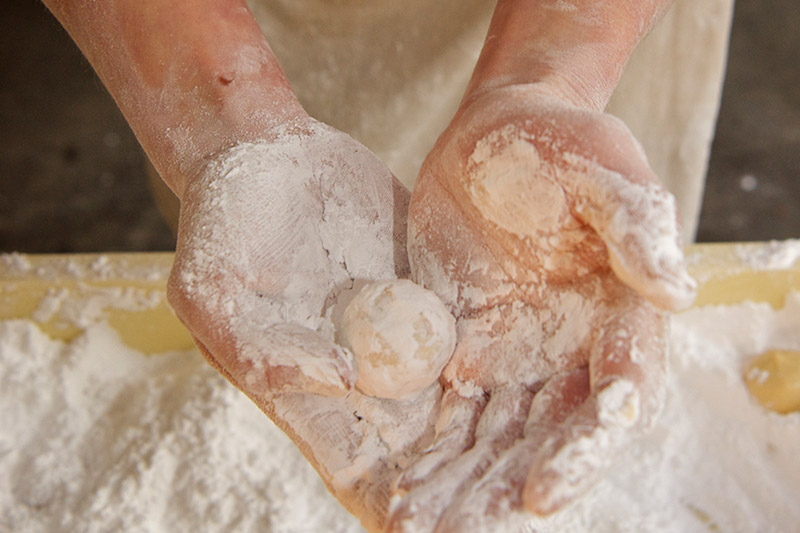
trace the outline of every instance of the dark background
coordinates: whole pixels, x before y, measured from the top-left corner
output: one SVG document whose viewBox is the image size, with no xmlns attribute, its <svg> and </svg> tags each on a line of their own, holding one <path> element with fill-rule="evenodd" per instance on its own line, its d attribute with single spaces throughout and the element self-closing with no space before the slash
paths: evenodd
<svg viewBox="0 0 800 533">
<path fill-rule="evenodd" d="M 5 0 L 0 21 L 0 252 L 73 252 L 173 250 L 174 237 L 156 209 L 147 185 L 143 154 L 117 108 L 65 31 L 38 0 Z M 727 75 L 709 170 L 698 241 L 743 241 L 800 238 L 800 4 L 797 0 L 740 0 L 736 2 Z"/>
</svg>

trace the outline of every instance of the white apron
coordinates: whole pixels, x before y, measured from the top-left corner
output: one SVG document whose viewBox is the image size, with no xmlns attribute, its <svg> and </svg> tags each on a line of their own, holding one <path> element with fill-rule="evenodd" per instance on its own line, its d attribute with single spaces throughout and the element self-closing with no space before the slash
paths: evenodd
<svg viewBox="0 0 800 533">
<path fill-rule="evenodd" d="M 488 0 L 249 0 L 249 5 L 304 107 L 312 116 L 352 135 L 381 158 L 410 189 L 426 154 L 454 114 L 482 46 L 495 2 Z M 718 111 L 725 66 L 733 0 L 679 0 L 636 49 L 607 110 L 623 119 L 643 145 L 653 169 L 677 199 L 685 242 L 693 242 L 698 220 L 709 153 Z M 157 201 L 174 228 L 178 204 L 162 183 L 153 183 Z"/>
<path fill-rule="evenodd" d="M 250 6 L 302 104 L 312 116 L 350 134 L 377 154 L 408 187 L 412 186 L 423 158 L 454 113 L 476 62 L 495 2 L 483 0 L 250 0 Z M 687 242 L 693 240 L 700 208 L 703 184 L 721 93 L 733 0 L 678 0 L 637 49 L 607 110 L 624 120 L 644 146 L 652 166 L 666 186 L 676 195 Z"/>
</svg>

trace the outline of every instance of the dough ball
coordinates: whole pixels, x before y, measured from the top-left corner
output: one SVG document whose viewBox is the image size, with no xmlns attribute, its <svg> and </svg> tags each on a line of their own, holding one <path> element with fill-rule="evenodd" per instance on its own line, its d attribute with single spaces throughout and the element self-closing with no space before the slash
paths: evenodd
<svg viewBox="0 0 800 533">
<path fill-rule="evenodd" d="M 780 413 L 788 413 L 794 411 L 800 411 L 800 351 L 771 350 L 754 359 L 745 374 L 745 380 L 750 392 L 764 407 Z"/>
<path fill-rule="evenodd" d="M 345 308 L 340 331 L 340 342 L 353 352 L 358 370 L 357 388 L 370 396 L 395 399 L 405 399 L 423 390 L 436 381 L 453 352 L 456 341 L 455 320 L 436 294 L 407 280 L 394 280 L 367 284 Z"/>
</svg>

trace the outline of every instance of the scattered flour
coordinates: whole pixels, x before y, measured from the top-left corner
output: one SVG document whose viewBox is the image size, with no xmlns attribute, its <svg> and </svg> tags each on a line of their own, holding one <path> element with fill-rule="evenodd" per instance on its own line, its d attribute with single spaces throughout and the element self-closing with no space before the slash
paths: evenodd
<svg viewBox="0 0 800 533">
<path fill-rule="evenodd" d="M 583 499 L 551 518 L 531 522 L 529 531 L 569 533 L 605 533 L 618 532 L 677 533 L 794 531 L 800 521 L 800 457 L 797 452 L 800 441 L 800 413 L 781 415 L 763 410 L 748 393 L 741 376 L 749 358 L 769 348 L 797 349 L 800 345 L 800 293 L 792 293 L 783 309 L 775 311 L 767 304 L 744 303 L 735 306 L 696 308 L 673 316 L 671 340 L 671 372 L 665 409 L 650 434 L 630 450 L 629 455 Z"/>
<path fill-rule="evenodd" d="M 204 531 L 209 532 L 363 532 L 358 522 L 338 505 L 291 442 L 249 401 L 214 372 L 195 351 L 147 356 L 125 347 L 102 319 L 88 326 L 84 334 L 69 344 L 48 339 L 30 320 L 0 321 L 0 532 Z M 748 394 L 740 375 L 750 357 L 769 348 L 800 349 L 800 294 L 794 293 L 780 311 L 761 303 L 694 309 L 675 316 L 672 327 L 672 371 L 666 408 L 653 431 L 631 449 L 627 458 L 585 497 L 553 517 L 529 522 L 527 532 L 727 532 L 792 531 L 800 521 L 800 414 L 780 415 L 763 410 Z"/>
<path fill-rule="evenodd" d="M 800 260 L 800 240 L 787 240 L 785 241 L 774 241 L 765 246 L 754 247 L 745 245 L 741 245 L 735 250 L 738 258 L 744 266 L 757 271 L 785 269 L 790 268 Z"/>
<path fill-rule="evenodd" d="M 357 521 L 338 505 L 294 445 L 248 399 L 228 384 L 195 352 L 146 356 L 125 347 L 111 328 L 101 322 L 88 328 L 85 334 L 69 344 L 49 340 L 32 322 L 16 320 L 0 323 L 0 532 L 167 532 L 190 531 L 219 532 L 363 532 Z"/>
</svg>

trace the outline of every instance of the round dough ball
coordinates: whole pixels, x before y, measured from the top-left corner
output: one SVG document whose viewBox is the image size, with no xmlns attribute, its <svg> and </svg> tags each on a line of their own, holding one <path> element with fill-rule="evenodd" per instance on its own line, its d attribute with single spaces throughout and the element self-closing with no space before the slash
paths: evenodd
<svg viewBox="0 0 800 533">
<path fill-rule="evenodd" d="M 456 341 L 455 320 L 436 294 L 407 280 L 393 280 L 368 284 L 358 293 L 345 309 L 340 332 L 340 342 L 353 352 L 358 370 L 357 388 L 370 396 L 395 399 L 405 399 L 423 390 L 436 381 L 453 352 Z"/>
</svg>

